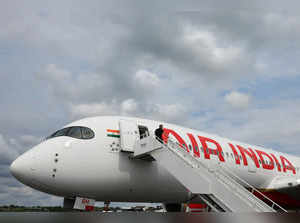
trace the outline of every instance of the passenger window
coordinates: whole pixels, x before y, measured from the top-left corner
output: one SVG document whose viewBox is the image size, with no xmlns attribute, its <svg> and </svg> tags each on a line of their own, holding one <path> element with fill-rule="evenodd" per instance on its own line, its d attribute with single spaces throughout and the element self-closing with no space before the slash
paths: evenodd
<svg viewBox="0 0 300 223">
<path fill-rule="evenodd" d="M 82 134 L 82 138 L 85 139 L 90 139 L 94 137 L 94 134 L 92 130 L 86 127 L 81 127 Z"/>
<path fill-rule="evenodd" d="M 80 127 L 71 127 L 70 131 L 68 132 L 68 136 L 75 138 L 80 139 L 82 138 L 81 129 Z"/>
</svg>

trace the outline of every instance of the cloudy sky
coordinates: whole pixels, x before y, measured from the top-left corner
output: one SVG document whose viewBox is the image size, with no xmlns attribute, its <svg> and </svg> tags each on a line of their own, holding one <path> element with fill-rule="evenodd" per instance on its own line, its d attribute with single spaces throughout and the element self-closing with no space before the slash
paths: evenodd
<svg viewBox="0 0 300 223">
<path fill-rule="evenodd" d="M 61 199 L 31 190 L 17 182 L 9 173 L 9 164 L 19 155 L 39 142 L 41 138 L 48 135 L 71 121 L 87 116 L 102 115 L 124 115 L 163 120 L 251 143 L 263 145 L 294 154 L 300 155 L 300 62 L 300 28 L 299 1 L 239 1 L 123 1 L 104 1 L 94 0 L 84 1 L 68 0 L 34 1 L 2 0 L 0 10 L 0 177 L 0 204 L 49 205 L 61 204 Z"/>
</svg>

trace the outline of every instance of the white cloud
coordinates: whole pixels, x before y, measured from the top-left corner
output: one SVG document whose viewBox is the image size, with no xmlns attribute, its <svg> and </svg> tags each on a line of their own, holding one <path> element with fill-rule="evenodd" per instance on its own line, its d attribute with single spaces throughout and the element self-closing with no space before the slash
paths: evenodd
<svg viewBox="0 0 300 223">
<path fill-rule="evenodd" d="M 40 76 L 42 76 L 47 80 L 51 80 L 57 82 L 66 81 L 70 81 L 72 76 L 70 72 L 64 69 L 59 68 L 57 65 L 53 64 L 49 64 L 45 67 L 45 71 L 41 73 L 40 72 Z"/>
<path fill-rule="evenodd" d="M 104 115 L 113 115 L 118 114 L 119 110 L 119 108 L 115 100 L 110 103 L 102 102 L 101 103 L 81 104 L 76 105 L 72 104 L 69 106 L 69 110 L 72 116 L 72 117 L 77 118 L 93 116 Z"/>
<path fill-rule="evenodd" d="M 228 111 L 227 107 L 218 105 L 218 110 L 211 111 L 207 113 L 204 113 L 194 118 L 188 118 L 188 123 L 191 127 L 202 130 L 209 133 L 218 134 L 227 138 L 244 142 L 254 145 L 264 145 L 267 147 L 289 153 L 300 155 L 300 151 L 298 148 L 300 141 L 299 135 L 300 135 L 300 100 L 275 100 L 277 101 L 263 99 L 261 102 L 263 102 L 264 106 L 251 106 L 247 109 L 241 110 L 240 109 Z"/>
<path fill-rule="evenodd" d="M 120 103 L 118 101 L 114 100 L 113 100 L 109 102 L 89 103 L 85 104 L 70 104 L 69 107 L 69 111 L 72 117 L 74 118 L 78 118 L 94 116 L 107 115 L 128 115 L 137 114 L 138 104 L 134 99 L 130 98 L 125 100 Z"/>
<path fill-rule="evenodd" d="M 21 154 L 32 147 L 33 146 L 37 144 L 41 141 L 41 138 L 35 136 L 29 135 L 25 135 L 15 138 L 10 138 L 4 137 L 1 133 L 0 136 L 0 166 L 2 162 L 8 165 Z"/>
<path fill-rule="evenodd" d="M 151 88 L 152 87 L 156 87 L 158 86 L 160 81 L 157 75 L 157 74 L 150 72 L 146 70 L 138 70 L 135 75 L 134 79 L 143 87 Z"/>
<path fill-rule="evenodd" d="M 117 102 L 115 99 L 110 102 L 105 102 L 86 104 L 71 104 L 69 107 L 69 111 L 73 119 L 78 119 L 78 118 L 94 116 L 105 115 L 121 115 L 130 116 L 147 117 L 151 119 L 155 119 L 165 121 L 180 123 L 182 121 L 187 119 L 188 110 L 182 105 L 178 103 L 174 104 L 164 104 L 145 102 L 139 102 L 134 99 L 130 98 L 125 100 L 121 102 Z"/>
<path fill-rule="evenodd" d="M 248 108 L 250 101 L 251 97 L 249 95 L 235 91 L 233 91 L 225 95 L 225 101 L 233 107 L 233 108 L 244 109 Z"/>
<path fill-rule="evenodd" d="M 32 146 L 37 144 L 41 142 L 42 138 L 31 135 L 22 135 L 19 140 L 22 145 L 28 146 Z"/>
<path fill-rule="evenodd" d="M 154 117 L 159 120 L 180 123 L 180 121 L 186 120 L 187 116 L 187 109 L 182 105 L 177 103 L 175 104 L 152 104 L 150 103 L 147 105 L 148 109 L 148 113 L 153 117 Z"/>
<path fill-rule="evenodd" d="M 123 101 L 121 105 L 121 108 L 122 114 L 128 114 L 132 113 L 136 111 L 138 107 L 137 102 L 133 99 L 128 99 L 124 101 Z"/>
<path fill-rule="evenodd" d="M 211 64 L 210 67 L 212 71 L 217 69 L 221 69 L 220 71 L 231 67 L 228 65 L 232 65 L 236 62 L 242 57 L 243 49 L 239 46 L 234 46 L 233 43 L 221 44 L 222 41 L 218 39 L 217 33 L 212 32 L 204 29 L 202 30 L 192 26 L 188 25 L 185 28 L 184 36 L 184 40 L 189 47 L 194 50 L 194 51 L 198 57 L 204 59 L 202 60 L 207 60 L 206 63 Z"/>
<path fill-rule="evenodd" d="M 5 139 L 3 135 L 0 134 L 0 163 L 4 163 L 9 164 L 15 159 L 16 159 L 19 154 L 18 153 L 15 149 L 14 147 L 9 144 L 8 140 Z"/>
<path fill-rule="evenodd" d="M 113 84 L 115 83 L 109 75 L 90 72 L 81 72 L 83 73 L 72 72 L 55 64 L 49 64 L 44 67 L 44 69 L 36 74 L 38 78 L 45 81 L 46 86 L 50 91 L 58 100 L 63 101 L 71 101 L 75 102 L 80 101 L 98 101 L 100 96 L 111 96 L 111 92 L 113 91 Z"/>
</svg>

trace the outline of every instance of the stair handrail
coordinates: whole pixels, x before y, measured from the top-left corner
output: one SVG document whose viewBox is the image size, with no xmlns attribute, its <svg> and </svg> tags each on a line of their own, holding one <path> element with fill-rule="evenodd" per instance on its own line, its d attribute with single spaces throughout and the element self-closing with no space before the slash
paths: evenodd
<svg viewBox="0 0 300 223">
<path fill-rule="evenodd" d="M 242 187 L 248 192 L 254 195 L 255 196 L 254 192 L 255 193 L 256 193 L 263 197 L 262 198 L 268 201 L 273 205 L 270 205 L 261 199 L 257 198 L 265 204 L 273 209 L 276 207 L 282 211 L 283 212 L 288 212 L 285 209 L 275 202 L 262 193 L 261 192 L 246 181 L 238 176 L 230 170 L 224 166 L 222 166 L 223 169 L 218 168 L 218 172 L 224 176 L 228 178 L 231 178 L 231 181 L 238 185 Z M 167 143 L 160 139 L 159 137 L 155 136 L 155 139 L 162 143 L 165 147 L 169 149 L 173 152 L 178 156 L 178 154 L 168 145 L 169 143 L 174 145 L 178 148 L 174 148 L 182 153 L 183 151 L 183 147 L 176 142 L 171 141 L 173 140 L 168 139 Z M 196 161 L 197 164 L 202 164 L 200 165 L 209 171 L 209 167 L 199 160 L 198 160 L 194 157 L 189 155 L 185 156 L 187 154 L 183 154 L 184 158 L 188 157 L 190 159 L 194 162 Z M 250 191 L 245 188 L 244 186 L 237 182 L 234 178 L 235 178 L 250 188 Z M 190 163 L 194 168 L 198 168 L 200 167 L 191 163 Z M 186 162 L 188 161 L 184 159 Z"/>
<path fill-rule="evenodd" d="M 248 187 L 249 187 L 250 190 L 247 190 L 253 194 L 256 193 L 260 195 L 264 199 L 271 203 L 273 205 L 270 205 L 266 202 L 262 200 L 262 202 L 266 203 L 269 206 L 274 209 L 275 207 L 283 212 L 289 212 L 286 210 L 278 204 L 268 197 L 261 192 L 246 181 L 234 173 L 229 168 L 225 167 L 222 168 L 224 169 L 220 169 L 217 171 L 221 172 L 225 172 L 225 177 L 226 175 L 226 174 L 234 180 L 233 178 L 235 178 L 242 183 Z M 234 181 L 238 183 L 236 180 Z"/>
</svg>

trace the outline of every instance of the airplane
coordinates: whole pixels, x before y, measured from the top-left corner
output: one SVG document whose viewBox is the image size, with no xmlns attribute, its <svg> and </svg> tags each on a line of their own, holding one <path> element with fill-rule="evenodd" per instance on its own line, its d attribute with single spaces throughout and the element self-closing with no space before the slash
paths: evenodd
<svg viewBox="0 0 300 223">
<path fill-rule="evenodd" d="M 201 199 L 191 195 L 187 189 L 171 174 L 163 167 L 154 161 L 150 162 L 143 160 L 130 158 L 134 151 L 135 142 L 145 135 L 152 135 L 161 123 L 164 128 L 163 141 L 167 142 L 172 139 L 178 143 L 186 153 L 195 158 L 212 166 L 223 166 L 231 170 L 237 175 L 257 189 L 262 193 L 283 207 L 290 209 L 300 209 L 300 157 L 295 156 L 253 145 L 248 144 L 176 125 L 163 122 L 132 117 L 112 116 L 100 116 L 86 118 L 70 123 L 52 134 L 40 143 L 20 156 L 11 164 L 10 169 L 13 176 L 24 184 L 37 190 L 64 198 L 64 208 L 75 208 L 80 202 L 86 204 L 83 208 L 92 208 L 95 201 L 116 202 L 138 202 L 163 203 L 167 211 L 182 211 L 182 204 L 189 203 L 204 203 Z"/>
</svg>

